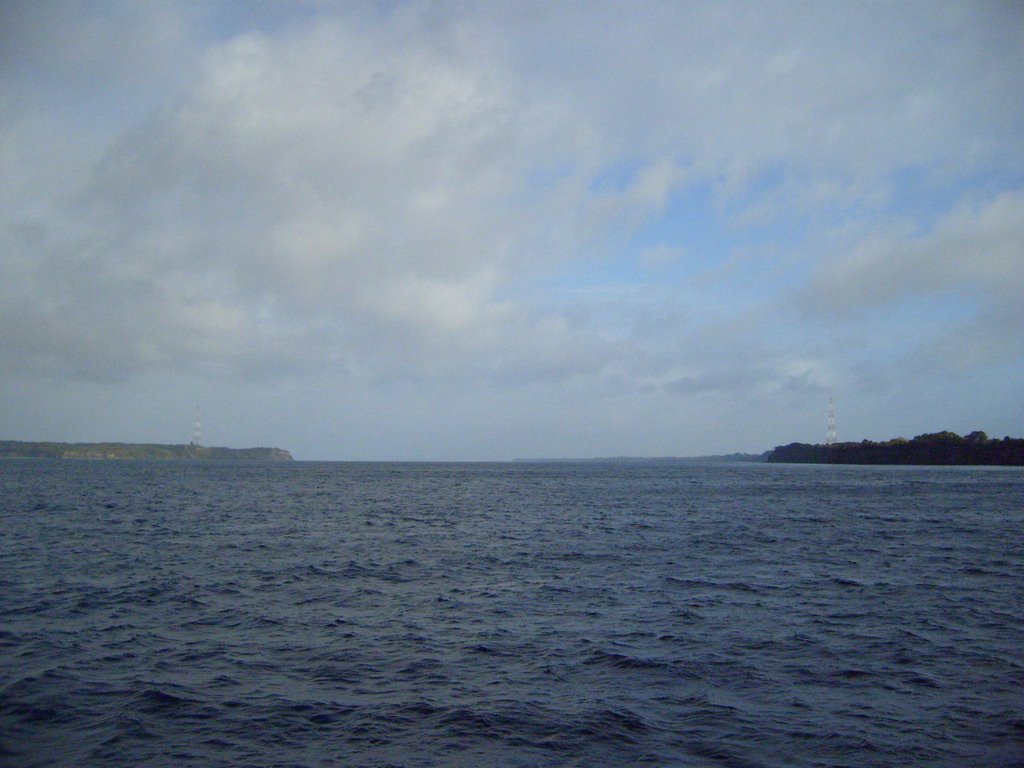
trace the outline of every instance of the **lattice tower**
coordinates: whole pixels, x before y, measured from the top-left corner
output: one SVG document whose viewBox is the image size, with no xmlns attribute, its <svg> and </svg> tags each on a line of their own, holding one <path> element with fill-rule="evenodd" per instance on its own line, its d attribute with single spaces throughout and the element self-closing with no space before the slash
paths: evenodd
<svg viewBox="0 0 1024 768">
<path fill-rule="evenodd" d="M 837 441 L 837 434 L 835 420 L 835 413 L 833 399 L 830 395 L 829 401 L 827 425 L 825 443 L 827 445 L 834 445 Z"/>
<path fill-rule="evenodd" d="M 202 433 L 201 426 L 200 411 L 199 407 L 196 407 L 194 423 L 194 430 L 192 444 L 199 447 L 201 444 Z"/>
</svg>

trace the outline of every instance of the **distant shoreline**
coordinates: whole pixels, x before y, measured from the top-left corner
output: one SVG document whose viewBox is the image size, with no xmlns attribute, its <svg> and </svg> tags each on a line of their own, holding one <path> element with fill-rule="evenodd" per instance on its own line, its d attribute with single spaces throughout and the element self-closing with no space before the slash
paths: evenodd
<svg viewBox="0 0 1024 768">
<path fill-rule="evenodd" d="M 664 456 L 660 457 L 619 456 L 611 457 L 575 458 L 515 458 L 512 463 L 679 463 L 688 464 L 711 463 L 762 463 L 766 461 L 770 451 L 759 454 L 738 453 L 689 457 Z"/>
<path fill-rule="evenodd" d="M 519 463 L 553 463 L 626 464 L 630 463 L 693 464 L 728 463 L 769 463 L 867 465 L 968 466 L 1024 466 L 1024 439 L 1011 438 L 991 439 L 983 432 L 977 431 L 964 436 L 945 431 L 920 435 L 910 440 L 897 438 L 883 442 L 868 441 L 827 444 L 792 443 L 774 448 L 761 454 L 738 453 L 685 457 L 668 456 L 656 457 L 621 456 L 586 458 L 520 458 L 513 461 Z"/>
<path fill-rule="evenodd" d="M 83 460 L 177 460 L 200 461 L 258 461 L 269 462 L 292 461 L 293 457 L 288 450 L 267 447 L 245 448 L 210 447 L 190 444 L 122 443 L 116 442 L 82 443 L 13 441 L 0 441 L 0 459 L 60 459 Z"/>
<path fill-rule="evenodd" d="M 1024 439 L 1005 438 L 990 440 L 984 432 L 973 432 L 965 436 L 947 431 L 920 435 L 910 440 L 898 438 L 884 442 L 863 441 L 858 443 L 812 444 L 797 443 L 776 447 L 767 458 L 768 463 L 782 463 L 870 465 L 971 466 L 1024 466 Z"/>
</svg>

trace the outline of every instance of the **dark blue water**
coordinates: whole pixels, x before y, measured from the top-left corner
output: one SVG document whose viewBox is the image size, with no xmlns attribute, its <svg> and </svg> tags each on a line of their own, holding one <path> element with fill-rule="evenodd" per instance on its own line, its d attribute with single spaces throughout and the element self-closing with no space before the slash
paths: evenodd
<svg viewBox="0 0 1024 768">
<path fill-rule="evenodd" d="M 0 471 L 0 765 L 19 766 L 1007 766 L 1024 764 L 1024 475 L 1020 470 L 782 466 L 313 464 L 269 465 L 7 461 Z"/>
</svg>

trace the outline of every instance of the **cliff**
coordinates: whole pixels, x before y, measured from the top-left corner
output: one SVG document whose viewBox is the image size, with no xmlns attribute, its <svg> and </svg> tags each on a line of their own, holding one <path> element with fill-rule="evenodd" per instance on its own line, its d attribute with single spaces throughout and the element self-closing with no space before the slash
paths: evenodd
<svg viewBox="0 0 1024 768">
<path fill-rule="evenodd" d="M 1024 466 L 1024 439 L 989 439 L 984 432 L 973 432 L 963 437 L 949 431 L 920 435 L 910 440 L 899 438 L 883 442 L 838 443 L 830 445 L 794 443 L 777 447 L 771 453 L 766 461 L 774 463 L 810 463 L 876 465 L 888 464 L 903 465 L 969 465 Z"/>
<path fill-rule="evenodd" d="M 81 459 L 140 460 L 239 461 L 290 461 L 294 459 L 289 452 L 283 449 L 258 447 L 237 449 L 221 447 L 207 447 L 190 444 L 185 445 L 118 443 L 72 443 L 0 441 L 0 458 Z"/>
</svg>

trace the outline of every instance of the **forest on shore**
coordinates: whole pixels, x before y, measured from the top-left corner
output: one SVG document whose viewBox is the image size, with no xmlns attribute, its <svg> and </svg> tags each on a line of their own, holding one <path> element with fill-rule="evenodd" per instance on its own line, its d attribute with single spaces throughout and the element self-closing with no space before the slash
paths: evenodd
<svg viewBox="0 0 1024 768">
<path fill-rule="evenodd" d="M 893 464 L 898 465 L 969 465 L 1024 466 L 1024 440 L 1007 437 L 991 440 L 984 432 L 976 431 L 963 436 L 947 431 L 920 435 L 912 439 L 898 438 L 882 442 L 869 441 L 837 443 L 831 445 L 796 443 L 777 447 L 768 455 L 767 462 L 778 463 L 866 464 L 873 465 Z"/>
</svg>

